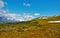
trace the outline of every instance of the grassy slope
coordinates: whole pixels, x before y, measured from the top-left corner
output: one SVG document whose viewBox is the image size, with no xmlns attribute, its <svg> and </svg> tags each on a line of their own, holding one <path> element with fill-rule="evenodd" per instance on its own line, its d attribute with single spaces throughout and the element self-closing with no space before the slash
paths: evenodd
<svg viewBox="0 0 60 38">
<path fill-rule="evenodd" d="M 17 23 L 15 24 L 10 24 L 12 23 L 6 24 L 0 24 L 0 38 L 60 38 L 60 23 L 56 24 L 48 24 L 47 21 L 52 20 L 60 20 L 60 16 L 55 16 L 57 17 L 53 17 L 45 19 L 35 19 L 30 21 Z"/>
</svg>

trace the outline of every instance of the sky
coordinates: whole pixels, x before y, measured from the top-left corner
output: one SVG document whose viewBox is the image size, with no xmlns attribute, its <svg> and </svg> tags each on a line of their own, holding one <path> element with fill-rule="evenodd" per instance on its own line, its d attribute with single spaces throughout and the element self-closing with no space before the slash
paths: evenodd
<svg viewBox="0 0 60 38">
<path fill-rule="evenodd" d="M 0 2 L 0 8 L 1 10 L 5 10 L 6 13 L 6 11 L 11 15 L 9 16 L 14 15 L 15 15 L 16 18 L 17 15 L 21 15 L 21 19 L 23 15 L 24 18 L 22 19 L 24 19 L 28 18 L 26 19 L 30 18 L 28 19 L 32 18 L 36 18 L 42 16 L 50 16 L 59 15 L 60 13 L 60 0 L 4 0 L 0 0 L 1 1 L 2 1 L 2 3 Z M 20 19 L 20 18 L 19 17 L 19 19 Z"/>
</svg>

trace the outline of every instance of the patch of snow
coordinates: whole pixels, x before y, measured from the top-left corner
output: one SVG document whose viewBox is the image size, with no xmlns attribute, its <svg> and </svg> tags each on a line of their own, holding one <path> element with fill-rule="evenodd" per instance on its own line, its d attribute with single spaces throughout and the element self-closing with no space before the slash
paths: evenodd
<svg viewBox="0 0 60 38">
<path fill-rule="evenodd" d="M 59 21 L 48 21 L 48 23 L 60 23 L 60 19 Z"/>
</svg>

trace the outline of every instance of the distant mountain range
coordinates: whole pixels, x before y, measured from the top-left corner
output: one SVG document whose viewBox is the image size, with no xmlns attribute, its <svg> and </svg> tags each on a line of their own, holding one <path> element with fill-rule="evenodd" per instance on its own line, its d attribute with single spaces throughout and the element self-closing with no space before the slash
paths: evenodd
<svg viewBox="0 0 60 38">
<path fill-rule="evenodd" d="M 4 16 L 0 16 L 0 23 L 9 23 L 7 22 L 11 23 L 10 22 L 12 23 L 21 22 L 14 19 L 13 20 L 9 19 L 7 18 L 9 17 Z M 45 16 L 44 16 L 40 18 L 37 19 L 41 19 L 52 20 L 60 20 L 60 15 L 56 16 L 49 17 Z M 28 20 L 27 19 L 27 21 L 28 21 Z"/>
<path fill-rule="evenodd" d="M 5 16 L 0 16 L 0 23 L 8 23 L 9 22 L 14 23 L 19 21 L 16 20 L 7 20 L 9 19 Z"/>
</svg>

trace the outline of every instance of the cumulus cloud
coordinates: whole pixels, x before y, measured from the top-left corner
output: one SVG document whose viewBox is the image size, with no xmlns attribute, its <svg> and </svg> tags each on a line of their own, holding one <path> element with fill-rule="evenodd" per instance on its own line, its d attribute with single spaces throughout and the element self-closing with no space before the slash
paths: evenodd
<svg viewBox="0 0 60 38">
<path fill-rule="evenodd" d="M 34 13 L 34 16 L 39 16 L 41 14 L 39 13 Z"/>
<path fill-rule="evenodd" d="M 23 16 L 24 20 L 30 20 L 34 18 L 34 16 L 32 15 L 26 14 L 24 15 Z"/>
<path fill-rule="evenodd" d="M 1 0 L 0 1 L 0 9 L 4 7 L 4 2 Z"/>
<path fill-rule="evenodd" d="M 33 16 L 29 15 L 26 15 L 22 14 L 24 15 L 16 14 L 10 14 L 8 15 L 10 19 L 11 18 L 13 21 L 14 19 L 20 21 L 25 21 L 33 19 Z"/>
<path fill-rule="evenodd" d="M 29 7 L 32 5 L 29 3 L 23 3 L 24 6 Z"/>
<path fill-rule="evenodd" d="M 2 10 L 0 13 L 0 16 L 6 17 L 8 21 L 9 20 L 13 20 L 20 21 L 25 21 L 34 19 L 34 16 L 33 15 L 25 14 L 20 15 L 22 14 L 18 14 L 12 13 L 14 14 L 4 11 L 6 10 Z"/>
</svg>

